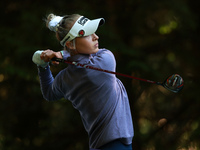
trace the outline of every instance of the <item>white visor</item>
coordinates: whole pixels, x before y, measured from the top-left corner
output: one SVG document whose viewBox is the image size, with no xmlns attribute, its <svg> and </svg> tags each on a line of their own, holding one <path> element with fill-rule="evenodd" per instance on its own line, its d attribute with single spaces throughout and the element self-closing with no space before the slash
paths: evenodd
<svg viewBox="0 0 200 150">
<path fill-rule="evenodd" d="M 60 41 L 60 44 L 63 46 L 65 46 L 66 42 L 69 41 L 70 41 L 77 37 L 81 37 L 90 35 L 96 32 L 96 31 L 99 26 L 104 24 L 105 20 L 102 18 L 97 19 L 93 20 L 89 20 L 89 19 L 83 16 L 81 16 L 74 24 L 68 34 L 64 37 L 62 41 Z"/>
</svg>

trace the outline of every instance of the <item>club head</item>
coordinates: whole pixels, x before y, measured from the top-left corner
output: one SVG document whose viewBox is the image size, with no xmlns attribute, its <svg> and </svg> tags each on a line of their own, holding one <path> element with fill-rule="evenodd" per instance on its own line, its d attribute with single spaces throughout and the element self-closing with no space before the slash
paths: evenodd
<svg viewBox="0 0 200 150">
<path fill-rule="evenodd" d="M 174 74 L 169 77 L 162 83 L 163 87 L 164 87 L 169 90 L 175 93 L 178 93 L 183 87 L 184 83 L 183 79 L 180 75 L 176 74 Z"/>
</svg>

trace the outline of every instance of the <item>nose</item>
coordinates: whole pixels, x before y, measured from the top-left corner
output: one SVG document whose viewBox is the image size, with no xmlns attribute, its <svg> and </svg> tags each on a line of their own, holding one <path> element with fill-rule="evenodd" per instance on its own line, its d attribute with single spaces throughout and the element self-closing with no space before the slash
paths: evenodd
<svg viewBox="0 0 200 150">
<path fill-rule="evenodd" d="M 98 40 L 100 38 L 94 33 L 91 35 L 93 36 L 93 40 Z"/>
</svg>

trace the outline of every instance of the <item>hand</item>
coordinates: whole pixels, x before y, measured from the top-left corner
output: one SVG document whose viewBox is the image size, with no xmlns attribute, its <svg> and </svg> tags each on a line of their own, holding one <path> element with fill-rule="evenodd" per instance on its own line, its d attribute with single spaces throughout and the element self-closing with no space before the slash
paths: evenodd
<svg viewBox="0 0 200 150">
<path fill-rule="evenodd" d="M 44 60 L 42 61 L 47 62 L 51 61 L 52 58 L 57 57 L 57 58 L 61 58 L 62 60 L 62 56 L 61 52 L 55 52 L 51 50 L 47 49 L 48 50 L 43 51 L 40 56 L 41 60 Z M 59 62 L 53 61 L 52 61 L 53 62 L 51 63 L 55 65 L 56 63 L 56 65 L 60 63 Z"/>
<path fill-rule="evenodd" d="M 50 63 L 46 62 L 40 58 L 41 54 L 43 51 L 39 50 L 35 52 L 32 57 L 32 61 L 38 66 L 45 68 L 47 65 L 48 67 L 48 64 Z"/>
<path fill-rule="evenodd" d="M 32 59 L 33 62 L 39 66 L 43 67 L 44 69 L 49 63 L 49 62 L 53 57 L 62 58 L 62 54 L 59 52 L 55 52 L 51 50 L 48 50 L 50 49 L 44 51 L 40 50 L 36 51 L 33 56 Z M 52 61 L 54 62 L 51 63 L 55 64 L 59 64 L 59 62 Z"/>
</svg>

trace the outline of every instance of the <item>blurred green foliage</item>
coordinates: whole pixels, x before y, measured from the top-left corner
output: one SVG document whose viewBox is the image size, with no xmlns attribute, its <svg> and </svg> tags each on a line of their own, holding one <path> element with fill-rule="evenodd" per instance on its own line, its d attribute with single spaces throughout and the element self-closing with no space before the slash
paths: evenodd
<svg viewBox="0 0 200 150">
<path fill-rule="evenodd" d="M 150 1 L 146 0 L 98 0 L 94 1 L 90 0 L 86 1 L 78 0 L 71 1 L 21 0 L 17 1 L 11 0 L 1 1 L 0 10 L 2 14 L 0 28 L 0 42 L 1 46 L 0 65 L 0 149 L 3 150 L 36 150 L 53 150 L 57 149 L 62 150 L 88 150 L 88 141 L 87 134 L 84 129 L 78 113 L 67 100 L 62 100 L 55 102 L 48 102 L 43 99 L 40 89 L 36 66 L 32 61 L 32 55 L 36 50 L 49 48 L 58 51 L 63 49 L 56 40 L 55 35 L 45 27 L 44 19 L 48 14 L 52 12 L 59 15 L 78 13 L 86 16 L 92 19 L 99 17 L 104 17 L 107 23 L 96 31 L 100 38 L 100 47 L 109 49 L 115 54 L 117 63 L 117 71 L 139 77 L 157 81 L 163 81 L 169 76 L 175 73 L 179 74 L 184 78 L 185 84 L 184 88 L 180 93 L 176 94 L 170 92 L 161 87 L 139 81 L 118 77 L 123 81 L 128 93 L 133 117 L 135 133 L 133 141 L 133 149 L 140 150 L 200 150 L 200 116 L 198 111 L 200 106 L 199 85 L 199 49 L 200 43 L 199 39 L 200 29 L 199 1 L 179 0 L 165 0 L 161 1 L 157 0 Z M 67 65 L 51 66 L 54 76 Z"/>
</svg>

